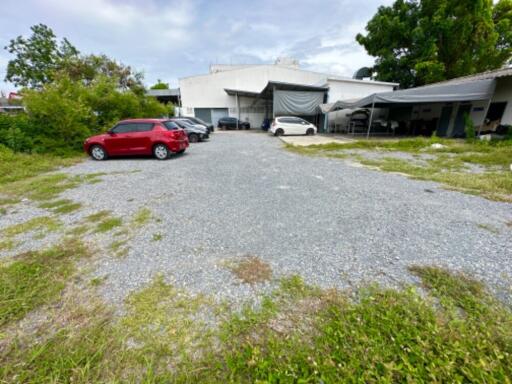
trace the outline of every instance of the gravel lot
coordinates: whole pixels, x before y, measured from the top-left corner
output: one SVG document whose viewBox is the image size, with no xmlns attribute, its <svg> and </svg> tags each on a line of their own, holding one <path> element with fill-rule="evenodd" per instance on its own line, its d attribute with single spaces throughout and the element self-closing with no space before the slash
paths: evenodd
<svg viewBox="0 0 512 384">
<path fill-rule="evenodd" d="M 142 287 L 157 273 L 162 273 L 172 282 L 192 292 L 204 293 L 237 303 L 272 289 L 273 282 L 255 285 L 241 284 L 226 267 L 227 262 L 249 255 L 257 256 L 271 265 L 274 276 L 300 274 L 307 282 L 326 287 L 350 288 L 369 281 L 395 286 L 413 280 L 405 268 L 413 264 L 436 264 L 455 270 L 465 270 L 486 281 L 504 298 L 512 292 L 512 229 L 505 224 L 512 220 L 512 204 L 491 202 L 481 198 L 444 190 L 434 183 L 410 180 L 402 176 L 352 166 L 342 160 L 299 156 L 283 150 L 281 141 L 268 135 L 249 132 L 215 132 L 209 142 L 192 145 L 185 155 L 163 162 L 150 159 L 121 159 L 102 162 L 86 161 L 65 171 L 76 174 L 106 172 L 101 183 L 83 185 L 60 195 L 83 204 L 84 209 L 61 218 L 66 223 L 76 222 L 86 215 L 105 209 L 127 219 L 142 207 L 148 207 L 158 219 L 136 230 L 127 255 L 121 258 L 100 254 L 92 269 L 91 276 L 106 277 L 101 290 L 109 301 L 120 303 L 130 291 Z M 26 219 L 33 206 L 25 202 L 17 207 L 17 213 L 0 218 L 0 227 Z M 113 239 L 111 234 L 88 235 L 87 239 L 105 250 Z M 153 234 L 162 234 L 161 241 L 154 241 Z M 22 247 L 36 246 L 28 241 Z"/>
</svg>

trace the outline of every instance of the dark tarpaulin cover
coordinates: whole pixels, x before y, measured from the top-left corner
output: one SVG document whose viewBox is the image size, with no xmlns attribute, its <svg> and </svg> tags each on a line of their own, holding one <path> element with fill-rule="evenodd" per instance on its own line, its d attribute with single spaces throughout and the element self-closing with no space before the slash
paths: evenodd
<svg viewBox="0 0 512 384">
<path fill-rule="evenodd" d="M 487 79 L 468 82 L 437 84 L 403 90 L 399 90 L 391 92 L 376 93 L 356 101 L 338 101 L 328 108 L 328 112 L 344 109 L 354 109 L 366 107 L 370 107 L 374 104 L 393 104 L 404 103 L 408 104 L 445 102 L 468 101 L 485 100 L 489 99 L 493 96 L 496 84 L 495 79 Z"/>
</svg>

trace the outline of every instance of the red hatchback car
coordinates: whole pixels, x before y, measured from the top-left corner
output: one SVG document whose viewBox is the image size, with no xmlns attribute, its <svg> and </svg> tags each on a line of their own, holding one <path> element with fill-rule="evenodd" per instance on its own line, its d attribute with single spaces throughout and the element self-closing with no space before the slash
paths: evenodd
<svg viewBox="0 0 512 384">
<path fill-rule="evenodd" d="M 170 120 L 166 119 L 130 119 L 121 121 L 106 133 L 90 137 L 84 143 L 84 149 L 94 160 L 104 160 L 111 156 L 144 155 L 152 155 L 161 161 L 169 158 L 172 153 L 183 153 L 189 145 L 188 139 L 186 133 Z"/>
</svg>

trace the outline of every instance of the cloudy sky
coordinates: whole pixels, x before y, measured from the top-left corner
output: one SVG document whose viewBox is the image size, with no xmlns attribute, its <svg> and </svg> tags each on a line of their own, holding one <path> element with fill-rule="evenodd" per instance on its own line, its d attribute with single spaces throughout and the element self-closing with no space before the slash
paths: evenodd
<svg viewBox="0 0 512 384">
<path fill-rule="evenodd" d="M 393 0 L 261 0 L 257 1 L 197 0 L 3 0 L 0 15 L 0 46 L 4 47 L 10 39 L 18 35 L 29 36 L 31 24 L 43 23 L 51 27 L 59 37 L 66 37 L 83 53 L 104 53 L 145 73 L 145 83 L 152 84 L 159 78 L 176 87 L 178 78 L 207 72 L 210 64 L 217 63 L 239 64 L 252 63 L 271 63 L 279 56 L 290 56 L 299 59 L 303 68 L 349 76 L 359 67 L 372 64 L 373 60 L 355 41 L 355 35 L 361 31 L 380 5 L 389 5 Z M 3 48 L 0 52 L 0 76 L 3 80 L 9 55 Z M 9 90 L 12 86 L 0 80 L 0 90 Z"/>
</svg>

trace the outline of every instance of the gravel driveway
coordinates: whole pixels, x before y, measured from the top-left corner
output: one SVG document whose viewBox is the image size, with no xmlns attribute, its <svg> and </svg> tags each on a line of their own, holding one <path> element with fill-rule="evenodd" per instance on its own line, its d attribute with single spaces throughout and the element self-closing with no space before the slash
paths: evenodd
<svg viewBox="0 0 512 384">
<path fill-rule="evenodd" d="M 512 205 L 444 190 L 434 183 L 410 180 L 402 176 L 356 167 L 341 160 L 300 156 L 283 150 L 281 141 L 265 134 L 242 132 L 216 132 L 209 142 L 192 145 L 186 155 L 162 162 L 150 159 L 122 159 L 103 162 L 87 161 L 66 170 L 71 173 L 107 172 L 102 182 L 66 191 L 62 196 L 84 204 L 83 215 L 105 209 L 126 218 L 142 207 L 148 207 L 159 219 L 136 231 L 127 255 L 121 258 L 106 256 L 98 258 L 91 274 L 105 278 L 102 288 L 105 298 L 120 303 L 127 293 L 144 285 L 157 273 L 162 273 L 172 282 L 192 292 L 201 292 L 238 303 L 253 296 L 257 292 L 268 292 L 275 283 L 241 284 L 226 267 L 227 262 L 249 255 L 256 256 L 269 263 L 275 276 L 300 274 L 307 282 L 325 287 L 350 288 L 369 281 L 395 286 L 413 280 L 406 267 L 415 264 L 434 264 L 467 271 L 484 280 L 504 297 L 512 291 L 512 230 L 506 223 L 512 221 Z M 153 241 L 156 233 L 163 235 L 161 241 Z M 99 236 L 98 241 L 107 241 L 107 237 Z"/>
</svg>

